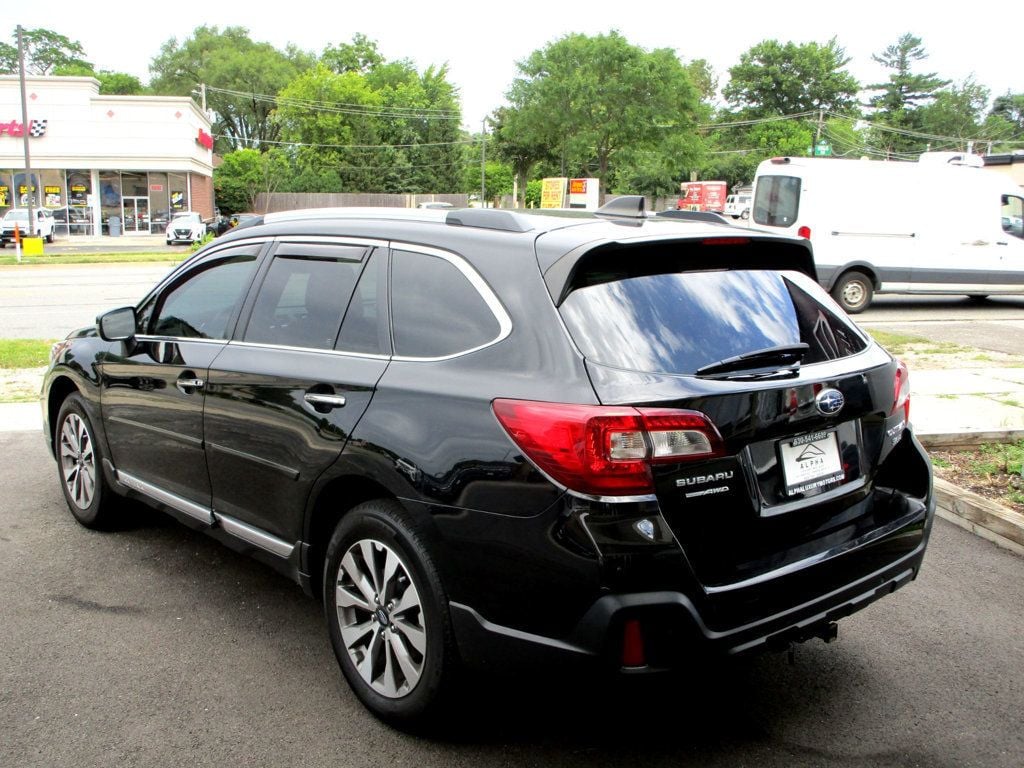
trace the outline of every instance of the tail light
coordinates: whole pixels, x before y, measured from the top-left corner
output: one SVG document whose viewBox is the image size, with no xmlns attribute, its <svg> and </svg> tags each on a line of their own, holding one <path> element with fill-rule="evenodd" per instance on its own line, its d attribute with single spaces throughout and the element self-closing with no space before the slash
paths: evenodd
<svg viewBox="0 0 1024 768">
<path fill-rule="evenodd" d="M 622 496 L 654 493 L 652 465 L 702 459 L 724 454 L 724 444 L 717 430 L 704 414 L 687 410 L 584 405 L 500 399 L 492 403 L 495 415 L 510 437 L 531 461 L 558 483 L 578 493 L 600 496 Z"/>
<path fill-rule="evenodd" d="M 909 423 L 910 401 L 909 372 L 908 368 L 904 362 L 897 360 L 897 367 L 894 379 L 894 403 L 889 415 L 895 415 L 901 408 L 903 411 L 904 422 Z"/>
<path fill-rule="evenodd" d="M 799 237 L 810 240 L 811 236 L 811 228 L 805 225 L 798 228 L 797 233 Z"/>
</svg>

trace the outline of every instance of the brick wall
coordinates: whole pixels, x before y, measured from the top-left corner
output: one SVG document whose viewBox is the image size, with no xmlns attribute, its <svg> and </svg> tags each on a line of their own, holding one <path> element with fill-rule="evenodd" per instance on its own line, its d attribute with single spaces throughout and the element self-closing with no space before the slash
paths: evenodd
<svg viewBox="0 0 1024 768">
<path fill-rule="evenodd" d="M 189 176 L 191 187 L 191 209 L 199 213 L 204 220 L 209 220 L 214 216 L 213 187 L 212 177 L 190 172 Z"/>
</svg>

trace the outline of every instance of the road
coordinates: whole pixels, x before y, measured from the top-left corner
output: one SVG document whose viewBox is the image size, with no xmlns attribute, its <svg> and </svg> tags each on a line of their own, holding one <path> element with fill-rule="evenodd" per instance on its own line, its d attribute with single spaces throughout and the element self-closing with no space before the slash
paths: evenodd
<svg viewBox="0 0 1024 768">
<path fill-rule="evenodd" d="M 57 265 L 0 267 L 0 338 L 63 338 L 72 330 L 94 323 L 97 315 L 105 310 L 136 303 L 170 270 L 171 263 L 143 263 L 135 264 Z"/>
<path fill-rule="evenodd" d="M 93 265 L 0 267 L 0 338 L 62 338 L 71 330 L 93 323 L 97 314 L 108 309 L 135 303 L 169 270 L 170 264 Z M 1024 296 L 995 297 L 983 302 L 975 302 L 964 297 L 882 296 L 865 312 L 854 318 L 862 325 L 923 336 L 938 341 L 949 341 L 1012 354 L 1024 354 Z"/>
<path fill-rule="evenodd" d="M 829 646 L 817 641 L 798 647 L 793 667 L 780 654 L 701 668 L 664 683 L 625 686 L 563 679 L 557 669 L 520 681 L 479 680 L 443 737 L 410 736 L 391 729 L 367 715 L 346 687 L 330 649 L 318 606 L 288 580 L 157 513 L 139 508 L 133 525 L 116 533 L 92 533 L 73 522 L 57 487 L 54 464 L 36 433 L 0 433 L 0 548 L 0 765 L 13 767 L 206 766 L 487 766 L 710 766 L 977 767 L 1020 768 L 1024 761 L 1024 560 L 939 520 L 920 579 L 840 624 L 839 640 Z"/>
</svg>

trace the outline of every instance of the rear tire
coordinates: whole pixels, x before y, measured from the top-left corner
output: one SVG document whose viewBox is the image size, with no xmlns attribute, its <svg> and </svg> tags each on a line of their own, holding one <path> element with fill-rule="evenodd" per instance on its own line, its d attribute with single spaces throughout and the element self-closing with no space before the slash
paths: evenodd
<svg viewBox="0 0 1024 768">
<path fill-rule="evenodd" d="M 324 607 L 333 649 L 347 681 L 359 700 L 380 719 L 408 727 L 432 724 L 444 710 L 456 675 L 457 659 L 446 595 L 422 534 L 397 501 L 373 500 L 359 505 L 344 516 L 334 532 L 326 552 L 324 574 Z"/>
<path fill-rule="evenodd" d="M 101 449 L 95 439 L 95 432 L 84 407 L 84 403 L 80 395 L 72 394 L 63 402 L 57 418 L 55 433 L 55 451 L 60 484 L 68 507 L 75 519 L 85 527 L 93 529 L 108 529 L 114 526 L 119 516 L 120 497 L 110 488 L 103 474 Z"/>
<path fill-rule="evenodd" d="M 832 289 L 831 294 L 836 301 L 848 314 L 857 314 L 866 309 L 872 301 L 874 289 L 871 279 L 865 273 L 855 270 L 851 270 L 843 275 Z"/>
</svg>

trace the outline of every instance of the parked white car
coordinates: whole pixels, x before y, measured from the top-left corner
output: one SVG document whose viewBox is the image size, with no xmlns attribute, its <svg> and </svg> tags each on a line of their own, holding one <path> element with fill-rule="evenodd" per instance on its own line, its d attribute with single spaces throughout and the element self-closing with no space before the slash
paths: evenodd
<svg viewBox="0 0 1024 768">
<path fill-rule="evenodd" d="M 207 228 L 198 212 L 187 211 L 174 214 L 166 229 L 166 241 L 168 245 L 181 242 L 194 243 L 202 240 L 207 232 Z"/>
<path fill-rule="evenodd" d="M 13 242 L 15 225 L 17 225 L 21 236 L 29 236 L 28 229 L 28 210 L 24 208 L 16 208 L 7 211 L 0 224 L 0 247 L 5 247 L 8 242 Z M 43 207 L 34 210 L 36 231 L 35 236 L 45 238 L 47 242 L 53 242 L 54 228 L 54 219 L 52 213 Z"/>
<path fill-rule="evenodd" d="M 726 200 L 724 211 L 724 215 L 728 215 L 735 219 L 739 218 L 748 220 L 750 211 L 751 193 L 745 193 L 743 194 L 729 195 Z"/>
</svg>

